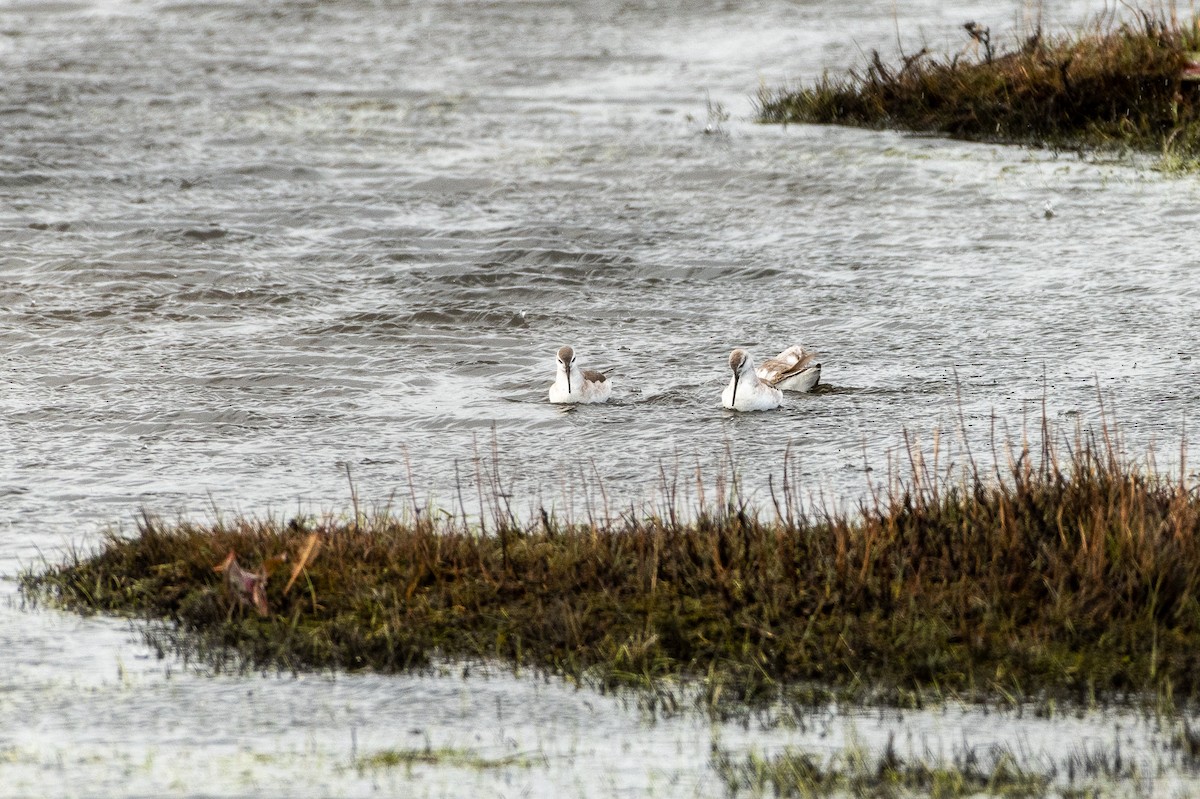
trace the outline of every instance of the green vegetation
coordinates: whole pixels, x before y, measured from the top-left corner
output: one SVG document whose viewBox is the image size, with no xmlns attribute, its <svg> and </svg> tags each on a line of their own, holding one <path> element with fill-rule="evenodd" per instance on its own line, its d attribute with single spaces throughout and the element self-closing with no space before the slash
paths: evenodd
<svg viewBox="0 0 1200 799">
<path fill-rule="evenodd" d="M 919 704 L 924 698 L 1097 700 L 1140 696 L 1172 701 L 1200 694 L 1200 495 L 1195 487 L 1119 458 L 1108 430 L 1059 438 L 1043 427 L 1043 444 L 992 453 L 996 467 L 950 466 L 910 449 L 906 475 L 850 512 L 802 509 L 791 483 L 774 484 L 769 519 L 734 497 L 679 518 L 673 511 L 597 515 L 592 523 L 564 523 L 545 511 L 530 524 L 501 509 L 485 527 L 426 511 L 401 519 L 390 512 L 346 518 L 165 523 L 147 516 L 132 539 L 110 533 L 99 552 L 22 577 L 24 592 L 82 611 L 116 612 L 167 620 L 168 645 L 217 661 L 232 652 L 248 667 L 422 669 L 444 658 L 469 663 L 493 659 L 578 679 L 599 687 L 635 686 L 646 696 L 675 703 L 679 685 L 698 686 L 709 704 L 837 697 Z M 229 552 L 260 571 L 236 569 Z"/>
<path fill-rule="evenodd" d="M 1030 753 L 1025 746 L 996 743 L 980 746 L 963 741 L 943 752 L 942 745 L 900 755 L 892 735 L 881 751 L 871 752 L 855 742 L 831 754 L 818 754 L 789 747 L 767 757 L 756 752 L 740 756 L 718 746 L 713 747 L 711 766 L 724 784 L 728 796 L 758 796 L 854 799 L 901 799 L 908 797 L 927 799 L 955 799 L 973 797 L 1092 799 L 1097 797 L 1150 795 L 1154 775 L 1162 772 L 1164 762 L 1154 763 L 1123 754 L 1119 731 L 1110 744 L 1081 745 L 1056 759 Z M 1195 767 L 1195 758 L 1187 753 L 1174 766 L 1184 771 Z"/>
<path fill-rule="evenodd" d="M 1192 59 L 1200 60 L 1200 21 L 1181 23 L 1141 11 L 1138 25 L 1098 22 L 1087 32 L 1073 37 L 1044 35 L 1040 30 L 1009 50 L 996 53 L 989 30 L 973 22 L 964 26 L 970 38 L 962 53 L 937 58 L 924 49 L 889 66 L 874 52 L 865 68 L 836 79 L 827 75 L 810 87 L 763 90 L 758 101 L 760 121 L 827 123 L 939 133 L 968 139 L 1063 147 L 1129 148 L 1158 151 L 1177 157 L 1200 154 L 1200 82 L 1188 81 Z"/>
<path fill-rule="evenodd" d="M 933 799 L 955 799 L 978 796 L 1019 798 L 1048 796 L 1051 778 L 1023 770 L 1009 752 L 999 752 L 985 758 L 973 750 L 962 753 L 950 762 L 907 761 L 899 757 L 890 744 L 880 758 L 870 758 L 861 749 L 851 748 L 823 762 L 822 758 L 790 749 L 768 759 L 753 753 L 738 763 L 727 752 L 714 752 L 713 767 L 724 780 L 728 796 L 735 797 L 744 791 L 753 796 L 798 797 L 813 799 L 820 797 L 879 797 L 883 799 L 917 796 Z"/>
<path fill-rule="evenodd" d="M 470 751 L 447 748 L 434 749 L 428 748 L 419 749 L 383 750 L 355 759 L 355 766 L 360 771 L 382 770 L 402 767 L 408 770 L 420 765 L 435 766 L 446 766 L 474 770 L 485 770 L 512 767 L 530 768 L 532 761 L 528 758 L 520 755 L 491 759 L 482 757 Z"/>
</svg>

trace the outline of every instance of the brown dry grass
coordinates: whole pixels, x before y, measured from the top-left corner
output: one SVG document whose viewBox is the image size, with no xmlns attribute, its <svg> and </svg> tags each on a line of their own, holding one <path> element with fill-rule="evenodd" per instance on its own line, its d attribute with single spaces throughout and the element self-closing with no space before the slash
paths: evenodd
<svg viewBox="0 0 1200 799">
<path fill-rule="evenodd" d="M 545 514 L 527 525 L 502 512 L 486 532 L 448 515 L 400 519 L 391 514 L 340 519 L 167 524 L 146 516 L 134 538 L 111 535 L 97 554 L 24 576 L 24 590 L 77 609 L 145 615 L 177 622 L 181 642 L 202 641 L 207 652 L 235 651 L 249 664 L 396 670 L 425 667 L 438 659 L 494 659 L 596 682 L 657 688 L 677 677 L 698 678 L 708 698 L 754 701 L 777 696 L 781 687 L 814 686 L 861 698 L 914 700 L 931 692 L 979 697 L 1117 697 L 1137 693 L 1194 697 L 1200 687 L 1200 496 L 1194 487 L 1118 458 L 1107 429 L 998 453 L 996 469 L 950 467 L 910 451 L 907 476 L 851 513 L 802 509 L 786 486 L 766 516 L 735 500 L 698 510 L 691 519 L 647 512 L 571 525 Z M 267 584 L 268 617 L 256 617 L 212 569 L 231 549 L 250 567 L 289 555 Z M 314 533 L 321 547 L 287 591 L 287 578 Z"/>
<path fill-rule="evenodd" d="M 1200 84 L 1182 81 L 1183 70 L 1200 41 L 1200 31 L 1195 20 L 1183 24 L 1149 12 L 1140 12 L 1137 24 L 1096 23 L 1090 31 L 1074 36 L 1046 36 L 1039 31 L 1005 52 L 994 53 L 989 30 L 970 22 L 965 26 L 975 42 L 963 54 L 935 58 L 924 49 L 889 66 L 874 51 L 865 67 L 839 79 L 825 76 L 813 86 L 762 92 L 759 99 L 759 116 L 763 122 L 813 122 L 933 132 L 969 139 L 1012 142 L 1055 147 L 1127 147 L 1187 154 L 1200 152 Z"/>
</svg>

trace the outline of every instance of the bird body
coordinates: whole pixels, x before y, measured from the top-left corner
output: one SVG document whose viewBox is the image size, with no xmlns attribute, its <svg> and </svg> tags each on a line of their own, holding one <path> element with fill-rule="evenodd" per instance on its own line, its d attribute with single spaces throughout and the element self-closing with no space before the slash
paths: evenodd
<svg viewBox="0 0 1200 799">
<path fill-rule="evenodd" d="M 733 373 L 730 382 L 722 394 L 722 403 L 725 408 L 738 411 L 753 411 L 774 409 L 780 406 L 783 398 L 780 390 L 762 381 L 756 373 L 752 360 L 746 350 L 736 349 L 730 353 L 729 365 Z"/>
<path fill-rule="evenodd" d="M 604 403 L 611 394 L 612 385 L 604 374 L 594 370 L 580 368 L 576 362 L 576 357 L 571 347 L 563 346 L 556 353 L 556 377 L 548 392 L 549 401 L 556 404 L 589 403 Z"/>
<path fill-rule="evenodd" d="M 806 350 L 800 345 L 793 345 L 774 357 L 766 359 L 755 371 L 760 380 L 781 390 L 803 393 L 811 391 L 819 381 L 821 373 L 821 364 L 815 361 L 817 354 Z"/>
</svg>

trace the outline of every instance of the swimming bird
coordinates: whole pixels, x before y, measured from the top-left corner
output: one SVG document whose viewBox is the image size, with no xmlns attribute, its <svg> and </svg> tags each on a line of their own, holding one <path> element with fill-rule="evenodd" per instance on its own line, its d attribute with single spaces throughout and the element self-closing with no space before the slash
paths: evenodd
<svg viewBox="0 0 1200 799">
<path fill-rule="evenodd" d="M 811 391 L 819 382 L 821 371 L 821 364 L 814 361 L 817 356 L 815 352 L 805 350 L 801 345 L 793 345 L 775 357 L 766 359 L 756 370 L 757 376 L 764 382 L 781 390 L 805 393 Z"/>
<path fill-rule="evenodd" d="M 740 411 L 770 410 L 779 407 L 782 402 L 782 391 L 761 381 L 756 373 L 749 353 L 742 349 L 734 349 L 729 356 L 729 365 L 733 373 L 730 383 L 722 393 L 722 403 L 725 408 Z"/>
<path fill-rule="evenodd" d="M 589 369 L 582 369 L 576 365 L 576 357 L 571 346 L 563 346 L 556 353 L 556 378 L 549 390 L 549 402 L 554 403 L 603 403 L 610 397 L 612 385 L 603 373 Z"/>
</svg>

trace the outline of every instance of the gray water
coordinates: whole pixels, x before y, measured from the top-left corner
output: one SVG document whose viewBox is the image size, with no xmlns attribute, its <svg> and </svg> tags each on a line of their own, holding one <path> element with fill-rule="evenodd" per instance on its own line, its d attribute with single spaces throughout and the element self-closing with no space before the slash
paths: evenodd
<svg viewBox="0 0 1200 799">
<path fill-rule="evenodd" d="M 633 706 L 528 677 L 220 676 L 154 658 L 126 623 L 22 608 L 14 575 L 73 546 L 91 548 L 111 525 L 129 530 L 140 508 L 166 515 L 338 513 L 350 506 L 347 467 L 363 500 L 383 504 L 394 494 L 447 504 L 492 452 L 517 504 L 584 513 L 601 481 L 612 504 L 654 498 L 663 473 L 719 472 L 728 451 L 758 502 L 788 447 L 809 492 L 855 503 L 908 431 L 925 442 L 939 429 L 986 441 L 994 424 L 1016 434 L 1042 411 L 1067 428 L 1099 418 L 1098 394 L 1120 422 L 1132 453 L 1159 448 L 1161 464 L 1176 463 L 1185 422 L 1200 397 L 1192 357 L 1199 328 L 1196 180 L 1159 174 L 1152 158 L 1087 157 L 831 127 L 754 125 L 751 95 L 767 87 L 855 64 L 872 48 L 958 50 L 969 18 L 1002 30 L 1028 24 L 1026 4 L 857 2 L 192 2 L 0 2 L 0 370 L 0 592 L 0 795 L 706 795 L 724 792 L 708 763 L 714 739 L 738 752 L 795 744 L 833 752 L 850 733 L 877 744 L 892 729 L 925 741 L 1014 741 L 1058 761 L 1066 747 L 1127 737 L 1126 749 L 1160 763 L 1162 732 L 1140 719 L 1097 713 L 1080 723 L 984 720 L 970 710 L 895 719 L 841 709 L 821 729 L 749 730 L 690 717 L 652 722 Z M 765 356 L 799 341 L 822 352 L 824 389 L 770 414 L 734 415 L 719 408 L 732 346 Z M 613 402 L 569 411 L 545 403 L 556 347 L 571 343 L 585 365 L 612 370 Z M 431 766 L 360 772 L 355 756 L 438 745 L 521 762 L 494 768 Z M 1102 5 L 1046 3 L 1047 24 L 1068 27 Z M 1172 796 L 1182 776 L 1174 769 L 1140 791 Z"/>
</svg>

